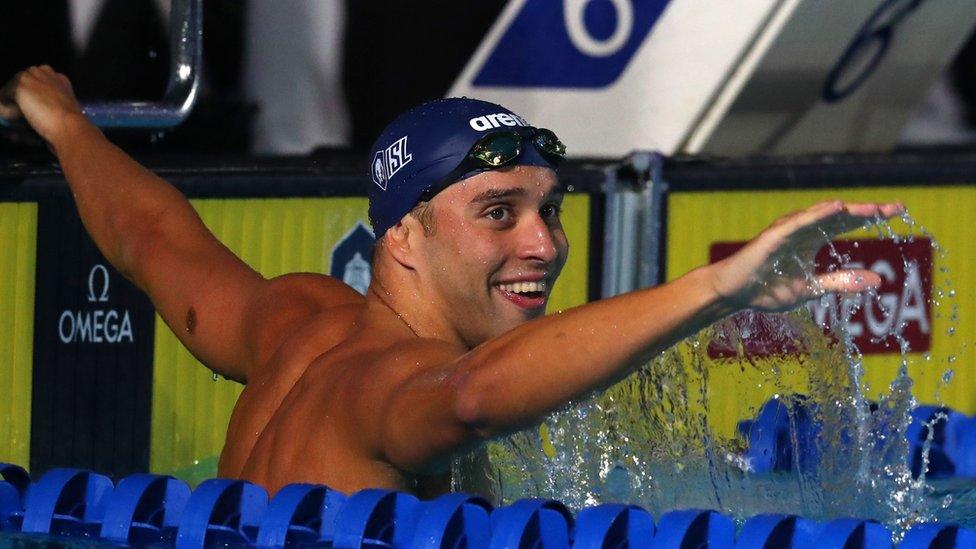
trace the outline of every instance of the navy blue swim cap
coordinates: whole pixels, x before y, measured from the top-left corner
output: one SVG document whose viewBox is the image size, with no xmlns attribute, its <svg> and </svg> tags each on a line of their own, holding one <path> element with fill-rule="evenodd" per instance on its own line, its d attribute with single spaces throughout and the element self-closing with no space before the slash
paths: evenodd
<svg viewBox="0 0 976 549">
<path fill-rule="evenodd" d="M 425 191 L 448 176 L 462 161 L 480 138 L 493 132 L 531 126 L 522 118 L 500 105 L 470 98 L 448 98 L 428 102 L 412 109 L 401 115 L 386 127 L 370 151 L 369 217 L 377 239 L 415 207 Z M 505 166 L 525 165 L 555 168 L 555 164 L 531 146 L 523 146 L 519 157 Z M 485 170 L 479 169 L 461 176 L 459 180 Z"/>
</svg>

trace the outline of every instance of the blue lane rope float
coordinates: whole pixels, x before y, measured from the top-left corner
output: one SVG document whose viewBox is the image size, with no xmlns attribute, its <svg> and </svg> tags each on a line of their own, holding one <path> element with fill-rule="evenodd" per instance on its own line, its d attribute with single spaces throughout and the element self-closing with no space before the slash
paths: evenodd
<svg viewBox="0 0 976 549">
<path fill-rule="evenodd" d="M 339 509 L 344 505 L 346 498 L 344 494 L 321 485 L 305 484 L 292 484 L 281 489 L 270 503 L 260 523 L 256 540 L 257 545 L 263 547 L 281 547 L 304 544 L 329 543 L 333 541 L 335 529 L 335 519 Z"/>
<path fill-rule="evenodd" d="M 927 478 L 948 478 L 956 475 L 955 461 L 952 450 L 947 446 L 947 434 L 951 425 L 955 431 L 955 426 L 965 415 L 945 407 L 922 405 L 912 410 L 910 423 L 905 435 L 910 447 L 908 459 L 912 475 L 916 478 L 921 475 L 923 465 L 926 465 L 926 474 Z M 928 459 L 926 464 L 924 453 L 928 445 Z"/>
<path fill-rule="evenodd" d="M 659 521 L 656 535 L 649 546 L 653 549 L 683 549 L 687 547 L 704 547 L 720 549 L 733 547 L 735 536 L 735 525 L 731 518 L 715 511 L 691 509 L 673 511 L 663 514 Z"/>
<path fill-rule="evenodd" d="M 121 480 L 115 490 L 108 498 L 99 537 L 113 542 L 138 546 L 145 546 L 159 543 L 170 544 L 174 542 L 180 519 L 191 494 L 189 486 L 183 481 L 167 476 L 147 474 L 133 474 Z"/>
<path fill-rule="evenodd" d="M 832 520 L 824 525 L 817 534 L 815 542 L 817 547 L 824 549 L 890 549 L 892 545 L 892 533 L 882 525 L 876 522 L 849 518 Z"/>
<path fill-rule="evenodd" d="M 791 397 L 789 404 L 785 399 L 773 398 L 762 405 L 755 420 L 746 420 L 738 423 L 738 429 L 743 438 L 748 442 L 748 450 L 745 455 L 752 471 L 758 473 L 765 473 L 774 471 L 793 470 L 798 466 L 802 472 L 815 471 L 820 461 L 817 441 L 823 425 L 817 420 L 818 412 L 817 406 L 804 397 Z"/>
<path fill-rule="evenodd" d="M 23 505 L 20 494 L 12 484 L 5 482 L 0 482 L 0 532 L 9 531 L 19 531 L 23 515 Z"/>
<path fill-rule="evenodd" d="M 738 422 L 738 431 L 748 445 L 742 456 L 753 473 L 800 471 L 805 473 L 815 471 L 820 463 L 818 440 L 823 427 L 817 406 L 801 395 L 771 399 L 760 407 L 755 418 Z M 918 477 L 924 472 L 927 478 L 935 479 L 954 478 L 976 478 L 976 418 L 945 407 L 933 406 L 919 406 L 911 411 L 911 421 L 904 435 L 908 444 L 908 453 L 905 457 L 914 477 Z M 842 431 L 839 435 L 843 442 L 849 442 L 850 434 Z M 882 426 L 891 424 L 882 420 Z"/>
<path fill-rule="evenodd" d="M 491 549 L 502 549 L 516 547 L 568 547 L 570 543 L 570 534 L 574 523 L 572 515 L 562 503 L 554 500 L 531 498 L 517 501 L 510 505 L 497 509 L 491 516 Z"/>
<path fill-rule="evenodd" d="M 0 463 L 0 479 L 2 479 L 2 484 L 7 484 L 15 488 L 18 493 L 21 500 L 25 500 L 27 491 L 31 484 L 31 478 L 25 469 L 17 465 L 5 463 Z"/>
<path fill-rule="evenodd" d="M 445 547 L 489 547 L 491 537 L 490 516 L 493 509 L 490 503 L 482 498 L 461 493 L 449 493 L 441 496 L 432 501 L 421 503 L 422 511 L 418 516 L 410 547 L 414 549 L 435 549 Z"/>
<path fill-rule="evenodd" d="M 795 547 L 811 547 L 815 541 L 819 532 L 820 525 L 813 521 L 793 515 L 779 514 L 761 514 L 752 517 L 745 522 L 736 541 L 736 548 Z"/>
<path fill-rule="evenodd" d="M 249 482 L 239 480 L 219 479 L 211 479 L 203 482 L 192 492 L 180 519 L 174 546 L 178 549 L 197 549 L 206 547 L 244 545 L 254 545 L 256 540 L 257 526 L 267 507 L 268 497 L 264 489 Z"/>
<path fill-rule="evenodd" d="M 89 471 L 66 468 L 57 468 L 48 472 L 28 490 L 21 529 L 25 533 L 49 534 L 53 536 L 89 538 L 98 536 L 108 497 L 114 490 L 114 485 L 109 477 Z"/>
<path fill-rule="evenodd" d="M 31 479 L 24 470 L 0 463 L 0 471 L 8 470 L 12 481 L 0 480 L 0 544 L 7 535 L 13 544 L 47 543 L 76 539 L 90 546 L 176 548 L 276 547 L 293 549 L 322 548 L 501 549 L 529 547 L 542 549 L 649 548 L 707 547 L 829 549 L 892 548 L 892 532 L 876 521 L 848 518 L 819 522 L 793 515 L 761 514 L 747 519 L 737 536 L 732 518 L 712 510 L 678 510 L 664 513 L 656 524 L 645 510 L 636 505 L 605 504 L 584 508 L 574 517 L 559 500 L 524 499 L 496 509 L 480 497 L 451 492 L 431 501 L 420 501 L 410 494 L 370 488 L 348 496 L 322 485 L 294 484 L 282 488 L 270 503 L 263 488 L 241 480 L 209 479 L 191 492 L 186 484 L 172 477 L 144 474 L 129 475 L 114 486 L 108 476 L 77 469 L 52 469 L 33 484 L 23 486 L 23 479 Z M 900 546 L 907 549 L 951 549 L 976 547 L 976 532 L 953 524 L 925 523 L 910 528 Z M 954 436 L 948 427 L 944 436 Z"/>
<path fill-rule="evenodd" d="M 613 504 L 604 504 L 583 509 L 577 515 L 573 547 L 583 549 L 601 549 L 605 547 L 641 547 L 649 545 L 656 531 L 653 519 L 645 510 L 635 505 Z"/>
<path fill-rule="evenodd" d="M 412 495 L 383 489 L 367 489 L 356 493 L 349 498 L 336 517 L 336 526 L 333 545 L 336 549 L 368 547 L 406 547 L 412 537 L 412 521 L 420 501 Z"/>
<path fill-rule="evenodd" d="M 960 549 L 965 548 L 970 549 L 976 547 L 976 532 L 958 526 L 934 523 L 918 524 L 908 531 L 900 545 L 900 549 Z"/>
</svg>

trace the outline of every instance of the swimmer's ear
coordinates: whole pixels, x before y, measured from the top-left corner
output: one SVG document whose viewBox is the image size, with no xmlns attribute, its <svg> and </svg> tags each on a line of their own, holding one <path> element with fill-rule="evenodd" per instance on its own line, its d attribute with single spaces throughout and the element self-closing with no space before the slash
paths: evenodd
<svg viewBox="0 0 976 549">
<path fill-rule="evenodd" d="M 415 257 L 411 236 L 412 230 L 411 223 L 412 219 L 406 217 L 387 230 L 383 237 L 384 242 L 384 246 L 393 258 L 402 265 L 409 268 L 414 268 Z"/>
</svg>

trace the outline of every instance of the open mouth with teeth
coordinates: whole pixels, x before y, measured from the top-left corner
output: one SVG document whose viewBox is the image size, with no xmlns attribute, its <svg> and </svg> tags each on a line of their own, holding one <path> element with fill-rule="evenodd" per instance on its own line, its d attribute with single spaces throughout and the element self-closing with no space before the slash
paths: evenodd
<svg viewBox="0 0 976 549">
<path fill-rule="evenodd" d="M 546 301 L 546 280 L 529 282 L 517 282 L 500 284 L 494 285 L 505 298 L 522 308 L 527 309 L 535 309 L 544 308 Z"/>
</svg>

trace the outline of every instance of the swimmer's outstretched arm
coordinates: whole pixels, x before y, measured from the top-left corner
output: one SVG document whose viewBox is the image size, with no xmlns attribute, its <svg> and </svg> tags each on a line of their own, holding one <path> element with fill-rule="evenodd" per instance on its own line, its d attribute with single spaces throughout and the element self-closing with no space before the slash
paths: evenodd
<svg viewBox="0 0 976 549">
<path fill-rule="evenodd" d="M 858 292 L 880 285 L 880 277 L 868 270 L 838 271 L 810 280 L 796 264 L 794 253 L 812 263 L 817 250 L 836 235 L 903 211 L 900 204 L 846 204 L 835 201 L 821 203 L 778 220 L 741 250 L 726 260 L 695 270 L 670 283 L 587 304 L 561 313 L 536 319 L 479 346 L 445 366 L 440 376 L 433 374 L 418 376 L 397 393 L 388 413 L 389 428 L 384 430 L 386 453 L 404 468 L 423 467 L 425 463 L 442 463 L 443 456 L 477 440 L 499 436 L 536 423 L 569 402 L 612 385 L 673 344 L 734 311 L 746 308 L 774 311 L 788 310 L 824 292 Z M 425 418 L 425 424 L 411 427 L 410 418 Z"/>
<path fill-rule="evenodd" d="M 257 330 L 255 323 L 267 318 L 267 311 L 285 311 L 286 315 L 300 316 L 302 304 L 290 309 L 273 296 L 266 295 L 271 284 L 233 254 L 210 233 L 188 201 L 178 190 L 140 165 L 112 143 L 84 117 L 67 78 L 46 66 L 25 70 L 0 91 L 0 116 L 11 118 L 21 114 L 47 143 L 56 155 L 73 194 L 84 225 L 107 260 L 136 285 L 148 293 L 160 315 L 191 352 L 211 369 L 229 378 L 245 381 L 254 364 L 261 364 L 271 347 L 261 338 L 281 331 L 282 325 L 270 330 Z M 275 320 L 287 325 L 288 318 Z M 274 301 L 278 307 L 265 306 Z"/>
</svg>

